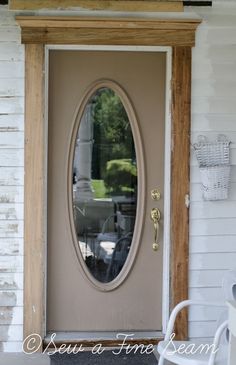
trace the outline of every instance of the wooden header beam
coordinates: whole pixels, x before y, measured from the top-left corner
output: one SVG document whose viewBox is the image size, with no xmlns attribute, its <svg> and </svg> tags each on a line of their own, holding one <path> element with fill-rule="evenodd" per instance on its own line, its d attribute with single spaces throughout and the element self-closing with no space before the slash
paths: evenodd
<svg viewBox="0 0 236 365">
<path fill-rule="evenodd" d="M 122 11 L 129 11 L 152 12 L 179 12 L 183 11 L 183 1 L 179 0 L 173 0 L 171 1 L 165 0 L 111 0 L 10 0 L 10 10 L 24 10 L 55 9 L 65 9 L 67 10 L 75 7 L 90 10 L 99 10 Z"/>
<path fill-rule="evenodd" d="M 55 44 L 84 45 L 96 44 L 99 45 L 142 45 L 165 46 L 189 46 L 191 47 L 195 45 L 195 31 L 200 22 L 198 19 L 159 19 L 135 18 L 96 18 L 74 17 L 61 17 L 19 16 L 15 18 L 22 28 L 22 43 L 41 44 Z"/>
</svg>

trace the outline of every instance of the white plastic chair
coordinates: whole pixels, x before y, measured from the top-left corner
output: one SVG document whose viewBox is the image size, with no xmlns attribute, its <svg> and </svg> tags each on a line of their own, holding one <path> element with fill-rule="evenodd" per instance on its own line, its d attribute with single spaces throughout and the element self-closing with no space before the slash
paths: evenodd
<svg viewBox="0 0 236 365">
<path fill-rule="evenodd" d="M 177 305 L 173 310 L 170 316 L 164 341 L 159 342 L 157 349 L 160 355 L 158 365 L 169 364 L 164 360 L 167 360 L 174 364 L 181 365 L 227 365 L 228 345 L 220 343 L 222 335 L 228 326 L 228 320 L 219 325 L 215 333 L 213 342 L 207 344 L 201 340 L 197 341 L 174 341 L 174 326 L 175 320 L 179 312 L 184 308 L 191 305 L 215 307 L 221 307 L 226 308 L 226 304 L 222 303 L 185 300 Z M 205 348 L 201 347 L 205 345 Z"/>
</svg>

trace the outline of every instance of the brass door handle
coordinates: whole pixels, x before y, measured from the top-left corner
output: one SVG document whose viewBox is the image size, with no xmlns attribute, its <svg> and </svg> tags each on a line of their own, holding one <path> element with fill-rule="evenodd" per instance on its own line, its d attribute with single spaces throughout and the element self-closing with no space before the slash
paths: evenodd
<svg viewBox="0 0 236 365">
<path fill-rule="evenodd" d="M 151 211 L 151 220 L 153 221 L 154 227 L 154 241 L 152 245 L 153 250 L 156 251 L 158 250 L 159 246 L 158 240 L 159 236 L 159 223 L 161 216 L 160 210 L 157 208 L 152 208 Z"/>
</svg>

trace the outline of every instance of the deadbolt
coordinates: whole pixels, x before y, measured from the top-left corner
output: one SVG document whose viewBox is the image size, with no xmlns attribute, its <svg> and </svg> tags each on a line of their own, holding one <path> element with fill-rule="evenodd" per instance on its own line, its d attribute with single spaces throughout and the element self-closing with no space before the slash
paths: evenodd
<svg viewBox="0 0 236 365">
<path fill-rule="evenodd" d="M 160 200 L 161 196 L 161 195 L 158 189 L 154 189 L 152 190 L 151 191 L 151 196 L 154 201 L 156 201 Z"/>
</svg>

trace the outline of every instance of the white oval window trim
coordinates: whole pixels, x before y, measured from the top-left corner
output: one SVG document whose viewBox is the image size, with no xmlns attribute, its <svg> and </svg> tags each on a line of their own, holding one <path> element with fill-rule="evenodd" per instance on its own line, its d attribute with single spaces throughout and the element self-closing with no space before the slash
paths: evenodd
<svg viewBox="0 0 236 365">
<path fill-rule="evenodd" d="M 113 80 L 99 80 L 90 85 L 77 108 L 74 116 L 73 129 L 71 134 L 67 167 L 67 203 L 68 215 L 71 238 L 77 257 L 81 271 L 85 279 L 95 288 L 100 291 L 105 292 L 113 290 L 120 286 L 127 278 L 135 262 L 140 243 L 141 241 L 145 209 L 145 175 L 143 147 L 137 118 L 131 102 L 128 96 L 121 86 Z M 118 95 L 126 111 L 130 123 L 134 141 L 137 163 L 137 177 L 138 183 L 136 216 L 133 237 L 130 251 L 121 271 L 115 279 L 107 283 L 103 283 L 95 279 L 88 269 L 84 260 L 80 249 L 78 246 L 73 213 L 73 191 L 71 181 L 73 160 L 77 133 L 78 133 L 80 122 L 87 104 L 92 95 L 100 88 L 110 88 Z"/>
</svg>

